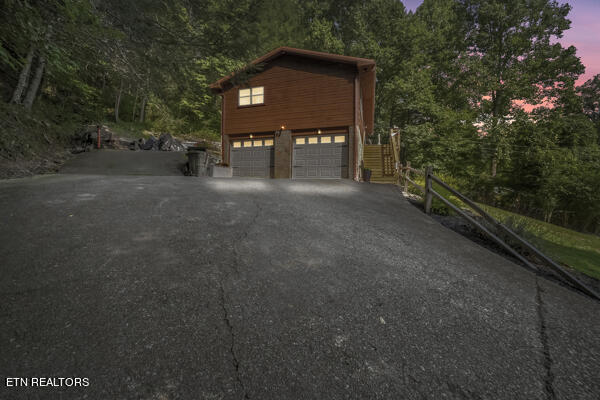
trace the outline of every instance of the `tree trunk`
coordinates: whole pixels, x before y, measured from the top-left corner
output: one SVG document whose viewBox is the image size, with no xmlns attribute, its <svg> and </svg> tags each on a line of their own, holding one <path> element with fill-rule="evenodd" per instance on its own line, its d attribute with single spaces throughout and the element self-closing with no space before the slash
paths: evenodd
<svg viewBox="0 0 600 400">
<path fill-rule="evenodd" d="M 498 162 L 496 154 L 493 155 L 491 166 L 491 175 L 492 177 L 496 177 L 497 171 L 497 162 Z"/>
<path fill-rule="evenodd" d="M 137 102 L 138 98 L 138 91 L 136 88 L 136 92 L 132 109 L 132 115 L 131 122 L 135 122 L 135 118 Z"/>
<path fill-rule="evenodd" d="M 117 123 L 121 122 L 119 120 L 119 111 L 122 93 L 123 86 L 123 82 L 121 79 L 121 81 L 118 93 L 117 94 L 115 102 L 115 112 L 114 110 L 115 116 L 115 122 Z"/>
<path fill-rule="evenodd" d="M 144 122 L 145 114 L 145 109 L 147 101 L 147 95 L 144 95 L 142 99 L 142 101 L 140 109 L 140 115 L 139 122 L 143 123 Z"/>
<path fill-rule="evenodd" d="M 46 59 L 44 55 L 40 55 L 38 61 L 38 65 L 24 101 L 24 106 L 27 110 L 31 110 L 32 106 L 37 94 L 45 69 Z"/>
<path fill-rule="evenodd" d="M 21 102 L 22 95 L 27 85 L 28 79 L 30 72 L 34 54 L 36 49 L 32 46 L 31 47 L 26 58 L 23 68 L 19 76 L 19 80 L 15 89 L 12 97 L 11 102 L 16 104 L 20 104 Z"/>
</svg>

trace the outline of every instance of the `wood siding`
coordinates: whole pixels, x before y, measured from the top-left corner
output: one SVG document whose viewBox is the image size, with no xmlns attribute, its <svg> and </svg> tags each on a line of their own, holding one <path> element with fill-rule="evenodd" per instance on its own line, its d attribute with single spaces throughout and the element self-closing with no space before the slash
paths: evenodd
<svg viewBox="0 0 600 400">
<path fill-rule="evenodd" d="M 348 65 L 319 61 L 290 56 L 282 56 L 268 64 L 263 71 L 251 78 L 246 86 L 251 87 L 264 86 L 264 96 L 265 104 L 247 107 L 238 107 L 238 87 L 232 87 L 224 91 L 223 124 L 223 134 L 233 134 L 276 131 L 280 129 L 281 125 L 285 125 L 285 129 L 312 129 L 355 125 L 355 113 L 354 106 L 355 96 L 354 91 L 356 68 Z"/>
</svg>

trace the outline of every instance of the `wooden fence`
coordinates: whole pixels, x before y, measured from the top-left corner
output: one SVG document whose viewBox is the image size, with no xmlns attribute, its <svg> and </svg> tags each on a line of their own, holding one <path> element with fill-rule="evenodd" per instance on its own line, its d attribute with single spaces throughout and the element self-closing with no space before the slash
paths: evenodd
<svg viewBox="0 0 600 400">
<path fill-rule="evenodd" d="M 528 250 L 553 271 L 557 276 L 576 288 L 595 299 L 600 300 L 600 295 L 582 282 L 567 270 L 555 262 L 530 243 L 518 235 L 508 227 L 498 221 L 486 212 L 473 201 L 444 182 L 438 177 L 433 174 L 433 168 L 429 166 L 424 170 L 413 169 L 408 162 L 406 166 L 399 165 L 398 173 L 405 192 L 407 192 L 409 183 L 423 193 L 424 199 L 424 209 L 427 214 L 431 213 L 433 197 L 437 198 L 450 208 L 524 264 L 529 269 L 538 272 L 539 268 L 524 257 L 505 241 L 463 210 L 452 203 L 433 188 L 434 182 L 454 195 L 479 215 L 499 232 L 523 248 Z M 421 186 L 413 180 L 411 174 L 417 174 L 425 177 L 425 185 Z"/>
</svg>

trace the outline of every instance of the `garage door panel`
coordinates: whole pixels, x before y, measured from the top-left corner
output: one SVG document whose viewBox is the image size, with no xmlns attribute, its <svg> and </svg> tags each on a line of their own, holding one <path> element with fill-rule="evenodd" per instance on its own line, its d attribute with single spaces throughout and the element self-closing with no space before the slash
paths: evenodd
<svg viewBox="0 0 600 400">
<path fill-rule="evenodd" d="M 264 146 L 264 139 L 253 139 L 253 147 L 234 147 L 236 142 L 241 141 L 232 141 L 231 154 L 231 165 L 234 176 L 245 177 L 252 177 L 269 178 L 273 176 L 274 160 L 274 150 L 273 146 Z"/>
<path fill-rule="evenodd" d="M 322 156 L 331 157 L 336 155 L 336 153 L 341 153 L 334 151 L 337 149 L 332 148 L 331 145 L 321 145 L 323 146 L 319 149 L 320 151 L 320 156 Z"/>
<path fill-rule="evenodd" d="M 307 167 L 306 170 L 306 177 L 311 178 L 317 178 L 318 176 L 318 168 L 316 167 Z"/>
<path fill-rule="evenodd" d="M 293 170 L 292 174 L 293 178 L 337 179 L 348 177 L 348 154 L 347 135 L 336 135 L 311 136 L 309 141 L 309 137 L 299 138 L 301 140 L 294 140 L 293 149 Z M 335 143 L 334 136 L 344 136 L 344 141 Z"/>
<path fill-rule="evenodd" d="M 295 172 L 296 174 L 296 176 L 294 177 L 301 178 L 306 178 L 307 176 L 307 170 L 306 168 L 302 168 Z"/>
<path fill-rule="evenodd" d="M 334 177 L 333 173 L 333 169 L 329 167 L 330 168 L 327 167 L 323 168 L 322 168 L 319 170 L 320 174 L 320 178 L 332 178 Z"/>
<path fill-rule="evenodd" d="M 305 145 L 309 147 L 306 148 L 306 154 L 310 156 L 319 156 L 320 154 L 320 149 L 317 147 L 315 147 L 319 145 Z"/>
</svg>

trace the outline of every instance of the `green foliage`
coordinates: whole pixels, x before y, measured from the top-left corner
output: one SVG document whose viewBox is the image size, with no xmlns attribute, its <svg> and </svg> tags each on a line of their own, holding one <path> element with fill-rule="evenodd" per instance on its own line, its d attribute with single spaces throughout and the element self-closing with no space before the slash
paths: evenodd
<svg viewBox="0 0 600 400">
<path fill-rule="evenodd" d="M 545 253 L 555 260 L 590 276 L 600 279 L 600 236 L 585 234 L 534 219 L 497 208 L 479 204 L 483 209 L 501 222 L 518 231 Z"/>
<path fill-rule="evenodd" d="M 108 121 L 104 125 L 108 126 L 110 130 L 119 136 L 128 138 L 133 139 L 146 138 L 151 135 L 150 127 L 149 124 L 137 122 L 127 122 L 123 121 L 119 123 Z"/>
</svg>

